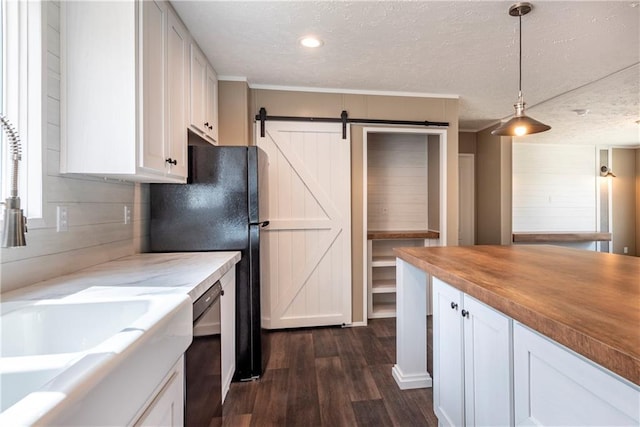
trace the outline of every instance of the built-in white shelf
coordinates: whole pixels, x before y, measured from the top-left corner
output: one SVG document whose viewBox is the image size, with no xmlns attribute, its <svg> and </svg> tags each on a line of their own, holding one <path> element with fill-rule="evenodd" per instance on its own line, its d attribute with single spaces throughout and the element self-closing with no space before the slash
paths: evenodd
<svg viewBox="0 0 640 427">
<path fill-rule="evenodd" d="M 396 263 L 396 258 L 393 256 L 373 256 L 372 259 L 371 266 L 375 268 L 378 267 L 395 267 Z"/>
<path fill-rule="evenodd" d="M 368 233 L 368 263 L 367 276 L 368 291 L 367 312 L 368 318 L 384 318 L 396 316 L 396 259 L 392 248 L 404 247 L 439 246 L 439 233 L 432 231 L 391 231 L 387 232 L 377 231 Z"/>
<path fill-rule="evenodd" d="M 377 280 L 372 280 L 372 288 L 371 292 L 375 294 L 376 293 L 396 293 L 396 283 L 395 279 L 379 279 Z"/>
</svg>

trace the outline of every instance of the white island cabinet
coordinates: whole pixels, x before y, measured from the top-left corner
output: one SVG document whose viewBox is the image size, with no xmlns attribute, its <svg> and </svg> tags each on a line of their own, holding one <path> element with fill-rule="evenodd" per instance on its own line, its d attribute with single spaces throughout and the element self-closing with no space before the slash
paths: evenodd
<svg viewBox="0 0 640 427">
<path fill-rule="evenodd" d="M 61 2 L 62 86 L 62 125 L 61 172 L 95 175 L 103 177 L 144 182 L 186 182 L 187 170 L 187 133 L 189 34 L 170 4 L 164 1 L 117 1 Z"/>
<path fill-rule="evenodd" d="M 506 426 L 510 425 L 573 426 L 599 426 L 640 425 L 640 338 L 637 327 L 640 317 L 636 307 L 640 290 L 635 284 L 640 270 L 640 261 L 631 257 L 554 247 L 490 246 L 468 247 L 396 248 L 398 305 L 397 320 L 397 362 L 391 371 L 400 389 L 428 387 L 433 383 L 434 410 L 440 426 Z M 432 280 L 433 324 L 433 381 L 426 369 L 426 290 Z M 604 276 L 608 286 L 601 286 Z"/>
<path fill-rule="evenodd" d="M 442 426 L 489 425 L 496 426 L 512 424 L 511 396 L 511 365 L 510 360 L 511 328 L 512 322 L 509 318 L 436 278 L 433 278 L 433 308 L 434 410 Z"/>
<path fill-rule="evenodd" d="M 625 426 L 640 426 L 640 394 L 637 387 L 561 345 L 516 322 L 514 328 L 514 375 L 515 397 L 515 424 L 528 426 L 536 425 Z"/>
</svg>

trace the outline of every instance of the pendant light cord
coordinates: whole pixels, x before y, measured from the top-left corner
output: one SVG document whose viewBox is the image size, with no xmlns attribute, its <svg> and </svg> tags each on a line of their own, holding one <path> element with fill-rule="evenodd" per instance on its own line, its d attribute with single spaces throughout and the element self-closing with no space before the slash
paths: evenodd
<svg viewBox="0 0 640 427">
<path fill-rule="evenodd" d="M 521 21 L 522 19 L 522 15 L 521 13 L 518 15 L 519 19 L 519 97 L 523 96 L 522 95 L 522 41 L 522 25 Z"/>
</svg>

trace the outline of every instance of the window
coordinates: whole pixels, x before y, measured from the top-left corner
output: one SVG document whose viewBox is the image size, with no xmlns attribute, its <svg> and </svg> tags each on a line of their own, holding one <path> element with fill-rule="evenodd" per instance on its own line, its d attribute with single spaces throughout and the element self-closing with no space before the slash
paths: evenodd
<svg viewBox="0 0 640 427">
<path fill-rule="evenodd" d="M 47 2 L 0 0 L 1 49 L 0 62 L 2 73 L 0 92 L 2 96 L 2 112 L 18 130 L 22 146 L 22 159 L 19 163 L 19 194 L 25 214 L 29 219 L 43 218 L 43 138 L 46 128 L 46 93 L 45 89 L 46 51 L 45 37 Z M 3 201 L 9 193 L 11 168 L 7 152 L 6 134 L 2 133 L 1 169 L 0 173 L 2 197 Z M 30 220 L 29 226 L 38 225 Z"/>
</svg>

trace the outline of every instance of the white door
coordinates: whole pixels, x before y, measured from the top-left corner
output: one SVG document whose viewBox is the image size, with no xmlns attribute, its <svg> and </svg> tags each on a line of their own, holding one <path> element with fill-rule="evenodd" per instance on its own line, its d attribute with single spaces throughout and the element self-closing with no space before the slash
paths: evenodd
<svg viewBox="0 0 640 427">
<path fill-rule="evenodd" d="M 256 127 L 257 145 L 267 153 L 269 160 L 269 226 L 260 232 L 268 234 L 268 265 L 262 267 L 262 326 L 269 329 L 343 324 L 351 323 L 351 281 L 350 138 L 342 139 L 341 124 L 311 123 L 265 122 L 265 137 L 260 137 L 260 125 Z"/>
<path fill-rule="evenodd" d="M 475 191 L 474 154 L 459 154 L 459 245 L 475 245 Z"/>
</svg>

